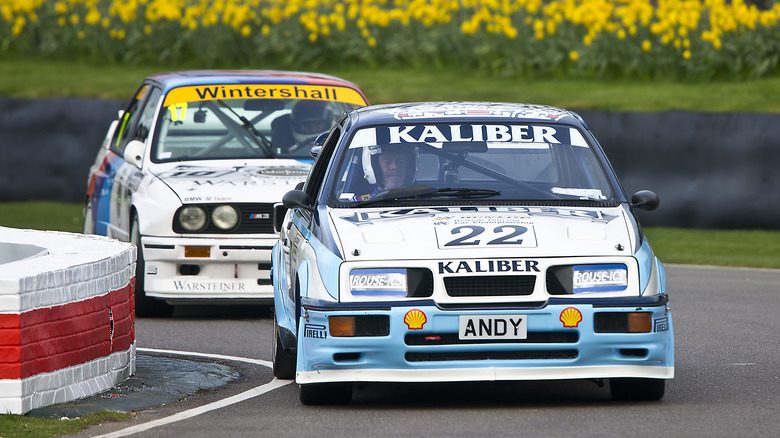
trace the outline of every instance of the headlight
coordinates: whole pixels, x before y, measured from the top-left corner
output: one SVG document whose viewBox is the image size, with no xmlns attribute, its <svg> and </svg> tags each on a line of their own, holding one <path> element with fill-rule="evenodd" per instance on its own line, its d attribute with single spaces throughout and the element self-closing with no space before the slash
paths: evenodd
<svg viewBox="0 0 780 438">
<path fill-rule="evenodd" d="M 238 221 L 238 212 L 234 207 L 227 205 L 217 207 L 213 210 L 211 219 L 214 225 L 221 230 L 228 230 L 234 227 Z"/>
<path fill-rule="evenodd" d="M 354 269 L 350 271 L 349 279 L 350 283 L 350 291 L 353 296 L 358 296 L 375 298 L 380 297 L 407 297 L 407 269 Z"/>
<path fill-rule="evenodd" d="M 603 292 L 622 291 L 626 289 L 628 284 L 627 266 L 620 264 L 612 264 L 610 265 L 576 265 L 572 267 L 572 279 L 573 293 L 592 292 Z"/>
<path fill-rule="evenodd" d="M 201 207 L 189 206 L 182 209 L 179 214 L 179 221 L 184 229 L 191 232 L 197 231 L 203 228 L 206 224 L 207 219 L 205 211 Z"/>
</svg>

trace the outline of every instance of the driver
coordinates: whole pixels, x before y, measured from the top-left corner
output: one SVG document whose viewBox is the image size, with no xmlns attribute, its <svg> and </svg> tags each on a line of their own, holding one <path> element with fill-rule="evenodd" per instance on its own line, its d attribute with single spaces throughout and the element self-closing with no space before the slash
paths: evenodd
<svg viewBox="0 0 780 438">
<path fill-rule="evenodd" d="M 410 145 L 383 145 L 365 147 L 363 154 L 363 164 L 364 176 L 367 182 L 376 186 L 370 194 L 354 197 L 358 200 L 364 201 L 381 192 L 410 186 L 414 182 L 417 163 L 415 147 Z"/>
<path fill-rule="evenodd" d="M 328 108 L 328 103 L 324 101 L 308 100 L 301 100 L 294 105 L 291 112 L 291 119 L 292 131 L 295 143 L 290 149 L 290 151 L 306 146 L 310 146 L 319 135 L 328 131 L 332 124 L 334 119 L 333 114 Z"/>
</svg>

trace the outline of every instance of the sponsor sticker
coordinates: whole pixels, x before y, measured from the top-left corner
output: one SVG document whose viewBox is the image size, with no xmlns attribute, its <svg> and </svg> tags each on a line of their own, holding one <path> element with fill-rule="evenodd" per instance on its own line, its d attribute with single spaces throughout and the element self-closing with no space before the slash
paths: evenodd
<svg viewBox="0 0 780 438">
<path fill-rule="evenodd" d="M 325 325 L 315 324 L 308 324 L 308 323 L 304 325 L 304 337 L 309 338 L 323 339 L 327 338 L 327 331 Z"/>
<path fill-rule="evenodd" d="M 669 324 L 668 317 L 658 319 L 654 320 L 654 330 L 655 332 L 659 332 L 668 331 L 669 329 Z"/>
<path fill-rule="evenodd" d="M 580 311 L 576 308 L 572 307 L 568 307 L 561 312 L 559 319 L 563 324 L 564 327 L 569 328 L 576 328 L 582 320 L 582 315 Z"/>
<path fill-rule="evenodd" d="M 230 84 L 228 85 L 211 85 L 179 87 L 172 90 L 167 94 L 164 103 L 165 108 L 170 106 L 188 102 L 206 101 L 220 99 L 302 99 L 344 102 L 362 106 L 366 104 L 365 99 L 354 89 L 339 86 L 274 84 Z"/>
<path fill-rule="evenodd" d="M 427 317 L 424 312 L 418 309 L 412 309 L 406 313 L 403 320 L 404 322 L 410 330 L 417 330 L 422 329 L 427 321 Z"/>
</svg>

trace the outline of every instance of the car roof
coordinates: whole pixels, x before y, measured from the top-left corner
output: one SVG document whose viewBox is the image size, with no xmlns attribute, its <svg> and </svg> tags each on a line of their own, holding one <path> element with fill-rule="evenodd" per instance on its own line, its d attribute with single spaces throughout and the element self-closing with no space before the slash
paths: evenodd
<svg viewBox="0 0 780 438">
<path fill-rule="evenodd" d="M 378 105 L 355 109 L 351 113 L 354 122 L 359 125 L 393 123 L 419 123 L 423 122 L 432 123 L 438 123 L 454 121 L 513 122 L 563 122 L 587 128 L 581 117 L 572 111 L 550 106 L 518 103 L 497 102 L 442 101 L 440 102 L 418 102 Z"/>
<path fill-rule="evenodd" d="M 147 80 L 155 81 L 162 86 L 164 91 L 183 86 L 229 84 L 297 84 L 320 85 L 349 87 L 362 92 L 356 84 L 334 76 L 319 73 L 290 71 L 264 70 L 184 70 L 153 74 L 147 77 Z"/>
</svg>

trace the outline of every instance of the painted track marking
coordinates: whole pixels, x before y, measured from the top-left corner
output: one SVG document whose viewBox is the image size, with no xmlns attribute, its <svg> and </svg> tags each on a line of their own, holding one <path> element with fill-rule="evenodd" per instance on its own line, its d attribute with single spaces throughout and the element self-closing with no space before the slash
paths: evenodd
<svg viewBox="0 0 780 438">
<path fill-rule="evenodd" d="M 93 438 L 109 438 L 122 437 L 149 430 L 153 428 L 169 424 L 190 418 L 235 404 L 261 395 L 293 382 L 293 380 L 281 380 L 274 378 L 271 382 L 251 389 L 239 394 L 195 408 L 180 412 L 170 416 L 98 436 Z M 252 363 L 268 367 L 273 366 L 270 361 L 232 356 L 178 351 L 141 348 L 136 351 L 148 353 L 157 353 L 210 358 Z"/>
</svg>

